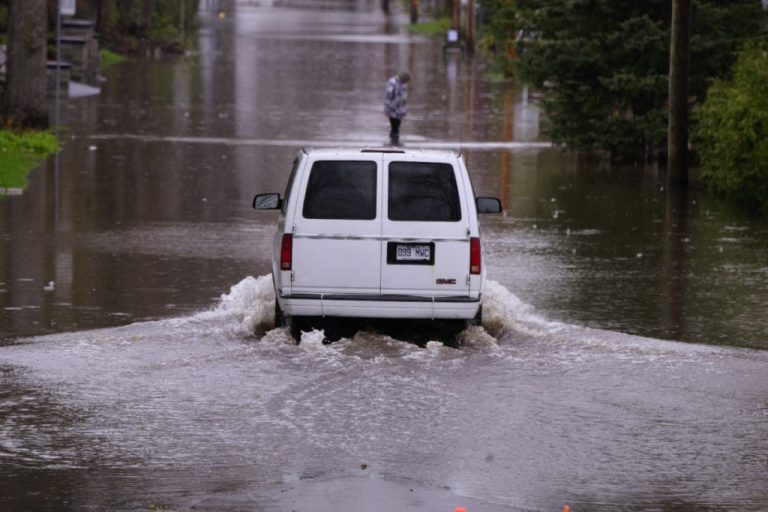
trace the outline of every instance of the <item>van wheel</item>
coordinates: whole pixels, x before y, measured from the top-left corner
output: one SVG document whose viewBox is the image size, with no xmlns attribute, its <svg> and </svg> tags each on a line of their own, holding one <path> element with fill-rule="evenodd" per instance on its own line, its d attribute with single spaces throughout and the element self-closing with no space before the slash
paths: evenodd
<svg viewBox="0 0 768 512">
<path fill-rule="evenodd" d="M 467 320 L 443 320 L 435 325 L 436 329 L 434 333 L 445 346 L 452 348 L 461 348 L 463 343 L 459 335 L 467 326 Z"/>
<path fill-rule="evenodd" d="M 292 337 L 296 342 L 297 346 L 301 342 L 302 327 L 301 322 L 297 321 L 297 319 L 293 318 L 287 318 L 287 326 Z"/>
<path fill-rule="evenodd" d="M 301 341 L 302 331 L 309 331 L 313 329 L 317 321 L 313 321 L 313 317 L 298 316 L 292 316 L 290 317 L 286 317 L 286 325 L 289 329 L 291 335 L 298 345 Z"/>
<path fill-rule="evenodd" d="M 479 306 L 478 310 L 473 320 L 470 321 L 469 325 L 473 325 L 482 326 L 483 315 L 482 312 L 482 306 L 483 305 Z"/>
<path fill-rule="evenodd" d="M 275 302 L 274 319 L 274 324 L 275 328 L 286 327 L 287 320 L 282 310 L 279 305 L 279 304 L 276 298 Z"/>
</svg>

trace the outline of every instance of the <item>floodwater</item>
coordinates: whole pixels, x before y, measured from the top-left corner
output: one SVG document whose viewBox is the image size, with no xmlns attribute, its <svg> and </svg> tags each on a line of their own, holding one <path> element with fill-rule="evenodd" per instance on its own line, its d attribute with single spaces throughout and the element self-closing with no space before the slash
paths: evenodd
<svg viewBox="0 0 768 512">
<path fill-rule="evenodd" d="M 454 510 L 560 510 L 565 502 L 574 510 L 768 510 L 768 224 L 698 192 L 670 193 L 654 170 L 596 168 L 539 141 L 541 118 L 534 93 L 493 77 L 481 60 L 443 53 L 440 43 L 402 32 L 403 12 L 386 19 L 373 0 L 204 2 L 199 39 L 183 57 L 127 62 L 109 70 L 100 96 L 66 101 L 62 117 L 68 128 L 63 152 L 33 173 L 24 195 L 0 198 L 0 510 Z M 274 297 L 268 272 L 274 214 L 249 209 L 253 193 L 283 190 L 294 154 L 302 147 L 385 143 L 388 129 L 381 107 L 385 78 L 405 67 L 412 71 L 410 112 L 401 129 L 405 145 L 463 149 L 478 194 L 502 197 L 506 213 L 482 219 L 489 283 L 484 300 L 484 325 L 464 332 L 460 350 L 432 342 L 422 346 L 368 330 L 326 346 L 318 332 L 307 333 L 299 346 L 271 324 Z"/>
</svg>

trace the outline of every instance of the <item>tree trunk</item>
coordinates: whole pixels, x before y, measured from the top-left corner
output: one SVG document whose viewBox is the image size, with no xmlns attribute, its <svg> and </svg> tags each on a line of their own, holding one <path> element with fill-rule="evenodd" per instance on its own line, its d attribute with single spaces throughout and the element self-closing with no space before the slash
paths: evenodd
<svg viewBox="0 0 768 512">
<path fill-rule="evenodd" d="M 460 28 L 460 0 L 452 0 L 451 4 L 452 14 L 451 19 L 452 17 L 452 24 L 451 28 L 452 28 L 458 31 Z"/>
<path fill-rule="evenodd" d="M 3 108 L 6 117 L 14 126 L 36 128 L 48 128 L 49 122 L 47 91 L 47 0 L 11 0 L 9 12 L 7 42 L 7 82 Z"/>
<path fill-rule="evenodd" d="M 691 0 L 672 0 L 672 13 L 670 49 L 669 84 L 669 90 L 668 157 L 668 173 L 667 180 L 669 186 L 686 186 L 688 179 L 687 159 L 688 141 L 688 94 L 689 52 L 691 17 Z"/>
<path fill-rule="evenodd" d="M 468 54 L 474 53 L 475 47 L 475 0 L 468 0 L 467 12 L 466 29 L 466 46 Z"/>
</svg>

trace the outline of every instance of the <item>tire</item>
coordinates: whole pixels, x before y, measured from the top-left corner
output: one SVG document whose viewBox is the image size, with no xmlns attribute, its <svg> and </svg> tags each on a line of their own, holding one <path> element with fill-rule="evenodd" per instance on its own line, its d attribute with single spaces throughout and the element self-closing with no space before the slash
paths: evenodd
<svg viewBox="0 0 768 512">
<path fill-rule="evenodd" d="M 483 316 L 483 310 L 482 305 L 480 305 L 476 314 L 470 325 L 473 325 L 482 326 Z"/>
<path fill-rule="evenodd" d="M 317 321 L 314 317 L 296 316 L 286 317 L 287 328 L 288 327 L 291 335 L 298 345 L 300 343 L 302 335 L 302 331 L 310 331 L 317 325 Z"/>
<path fill-rule="evenodd" d="M 274 320 L 274 324 L 275 328 L 279 328 L 286 327 L 287 323 L 287 319 L 279 305 L 279 303 L 276 298 L 275 303 Z"/>
<path fill-rule="evenodd" d="M 275 307 L 274 320 L 275 328 L 288 328 L 291 336 L 296 342 L 297 345 L 301 339 L 301 329 L 303 326 L 301 322 L 296 320 L 295 318 L 286 316 L 280 307 L 277 299 L 275 302 Z"/>
<path fill-rule="evenodd" d="M 287 318 L 287 326 L 289 329 L 291 335 L 296 342 L 297 346 L 301 341 L 302 327 L 302 322 L 295 318 Z"/>
<path fill-rule="evenodd" d="M 433 329 L 434 329 L 433 335 L 446 346 L 452 348 L 459 348 L 462 346 L 462 342 L 458 335 L 467 327 L 467 320 L 443 320 L 435 322 Z"/>
</svg>

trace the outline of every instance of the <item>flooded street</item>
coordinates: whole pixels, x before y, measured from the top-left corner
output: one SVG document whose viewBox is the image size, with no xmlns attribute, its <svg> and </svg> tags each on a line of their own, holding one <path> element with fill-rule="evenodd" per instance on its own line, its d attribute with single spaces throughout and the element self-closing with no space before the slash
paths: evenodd
<svg viewBox="0 0 768 512">
<path fill-rule="evenodd" d="M 62 117 L 68 128 L 62 153 L 31 174 L 25 194 L 0 199 L 0 510 L 452 510 L 461 505 L 470 511 L 571 510 L 732 510 L 768 510 L 768 221 L 748 216 L 697 191 L 670 193 L 654 170 L 603 169 L 563 153 L 539 139 L 541 118 L 534 93 L 494 77 L 482 61 L 443 52 L 441 42 L 407 34 L 402 11 L 385 18 L 374 0 L 318 1 L 202 1 L 200 37 L 183 57 L 128 61 L 109 70 L 100 96 L 67 100 Z M 409 114 L 401 130 L 405 146 L 462 149 L 478 194 L 502 197 L 505 214 L 482 218 L 488 275 L 483 326 L 463 331 L 464 346 L 457 350 L 432 341 L 423 346 L 367 330 L 328 346 L 312 331 L 296 346 L 285 330 L 272 328 L 274 298 L 269 271 L 275 213 L 251 210 L 253 193 L 283 191 L 296 150 L 308 146 L 384 145 L 389 127 L 381 109 L 385 80 L 403 68 L 412 71 Z"/>
</svg>

